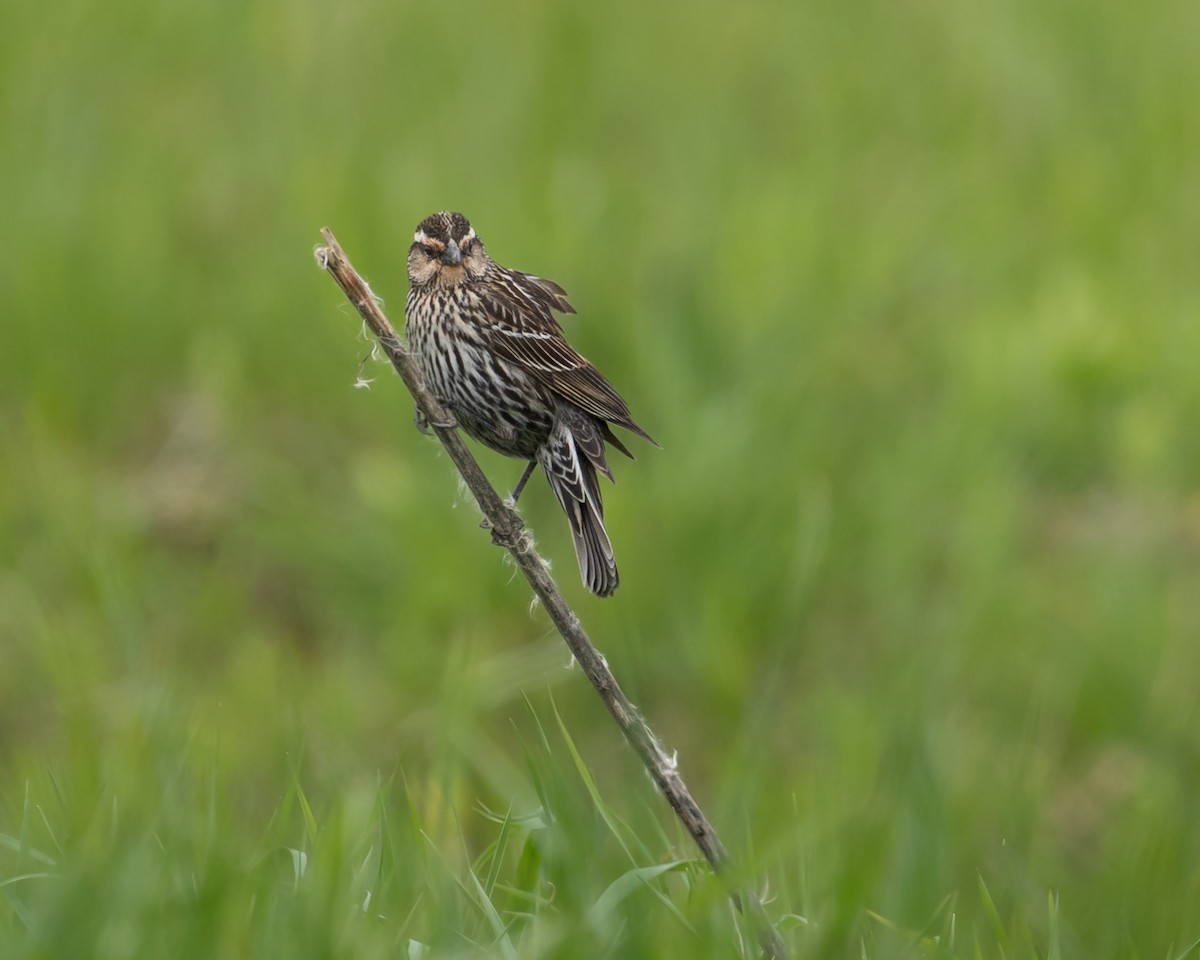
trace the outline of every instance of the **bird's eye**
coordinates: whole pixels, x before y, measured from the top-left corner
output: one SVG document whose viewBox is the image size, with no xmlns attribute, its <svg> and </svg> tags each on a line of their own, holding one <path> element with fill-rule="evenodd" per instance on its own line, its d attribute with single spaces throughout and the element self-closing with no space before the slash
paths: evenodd
<svg viewBox="0 0 1200 960">
<path fill-rule="evenodd" d="M 440 252 L 431 246 L 423 245 L 422 250 L 428 257 L 436 259 L 440 256 Z"/>
</svg>

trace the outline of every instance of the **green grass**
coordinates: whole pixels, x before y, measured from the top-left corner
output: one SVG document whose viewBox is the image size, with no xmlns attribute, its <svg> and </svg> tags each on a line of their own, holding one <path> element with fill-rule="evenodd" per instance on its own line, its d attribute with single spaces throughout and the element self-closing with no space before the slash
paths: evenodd
<svg viewBox="0 0 1200 960">
<path fill-rule="evenodd" d="M 526 4 L 139 4 L 14 5 L 0 34 L 0 201 L 6 241 L 0 288 L 0 948 L 3 957 L 723 956 L 752 952 L 743 929 L 528 595 L 479 528 L 444 456 L 412 429 L 408 397 L 382 364 L 370 391 L 352 389 L 368 347 L 349 308 L 309 255 L 328 224 L 398 321 L 410 231 L 435 208 L 463 209 L 500 261 L 560 280 L 579 310 L 569 335 L 614 381 L 663 450 L 639 449 L 607 499 L 624 585 L 610 603 L 583 594 L 561 514 L 537 481 L 522 500 L 528 523 L 615 672 L 661 736 L 798 956 L 1193 958 L 1200 931 L 1200 697 L 1200 377 L 1199 32 L 1191 5 L 1063 2 Z M 520 465 L 483 454 L 498 487 L 515 481 Z"/>
</svg>

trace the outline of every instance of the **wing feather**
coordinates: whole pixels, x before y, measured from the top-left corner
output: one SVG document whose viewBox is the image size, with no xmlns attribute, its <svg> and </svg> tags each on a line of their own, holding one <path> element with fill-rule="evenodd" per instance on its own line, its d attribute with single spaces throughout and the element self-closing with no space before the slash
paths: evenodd
<svg viewBox="0 0 1200 960">
<path fill-rule="evenodd" d="M 551 281 L 506 269 L 500 278 L 479 291 L 482 304 L 492 322 L 488 324 L 489 344 L 496 355 L 519 367 L 555 394 L 594 416 L 628 429 L 653 443 L 653 439 L 634 422 L 625 402 L 603 375 L 568 343 L 554 312 L 574 312 L 562 288 Z"/>
</svg>

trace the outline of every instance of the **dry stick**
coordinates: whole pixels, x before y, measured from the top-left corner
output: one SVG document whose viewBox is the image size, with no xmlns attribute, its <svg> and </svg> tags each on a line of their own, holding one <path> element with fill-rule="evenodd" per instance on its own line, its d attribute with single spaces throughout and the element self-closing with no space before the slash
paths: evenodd
<svg viewBox="0 0 1200 960">
<path fill-rule="evenodd" d="M 725 879 L 730 864 L 727 852 L 679 774 L 675 758 L 667 754 L 643 718 L 622 691 L 605 660 L 586 635 L 576 614 L 570 609 L 537 552 L 519 514 L 499 496 L 456 431 L 452 416 L 425 387 L 422 375 L 362 277 L 356 272 L 328 228 L 321 231 L 327 245 L 314 250 L 318 264 L 332 276 L 373 332 L 476 499 L 497 543 L 507 548 L 576 659 L 658 787 L 717 874 Z M 758 928 L 760 943 L 767 958 L 784 958 L 784 946 L 753 891 L 730 890 L 735 902 L 745 901 Z"/>
</svg>

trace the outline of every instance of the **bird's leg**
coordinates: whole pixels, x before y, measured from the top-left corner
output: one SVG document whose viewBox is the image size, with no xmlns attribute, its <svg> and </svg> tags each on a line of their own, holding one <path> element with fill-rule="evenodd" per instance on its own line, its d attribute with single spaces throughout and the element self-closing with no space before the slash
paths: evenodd
<svg viewBox="0 0 1200 960">
<path fill-rule="evenodd" d="M 511 495 L 504 502 L 505 506 L 512 510 L 516 519 L 516 524 L 513 529 L 505 533 L 492 529 L 493 542 L 500 546 L 513 547 L 516 543 L 516 536 L 524 526 L 523 520 L 515 512 L 518 497 L 537 466 L 537 461 L 530 461 L 526 467 Z M 491 525 L 485 516 L 479 525 L 484 529 L 491 529 Z"/>
<path fill-rule="evenodd" d="M 515 507 L 521 492 L 537 466 L 537 461 L 531 460 L 527 465 L 522 475 L 518 481 L 511 494 L 509 500 L 511 505 Z"/>
</svg>

